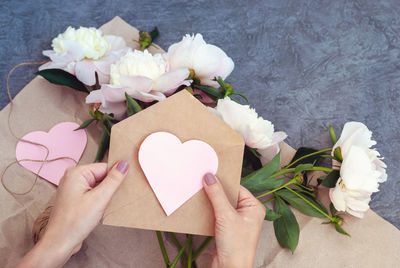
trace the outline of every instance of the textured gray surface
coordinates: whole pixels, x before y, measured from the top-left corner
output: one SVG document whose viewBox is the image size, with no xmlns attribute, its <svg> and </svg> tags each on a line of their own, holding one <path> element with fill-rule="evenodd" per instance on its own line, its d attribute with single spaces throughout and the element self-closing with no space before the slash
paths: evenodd
<svg viewBox="0 0 400 268">
<path fill-rule="evenodd" d="M 263 117 L 274 122 L 276 129 L 285 131 L 289 134 L 288 143 L 294 147 L 305 146 L 324 148 L 329 145 L 327 129 L 331 123 L 339 130 L 346 121 L 355 120 L 363 122 L 373 131 L 379 152 L 385 157 L 388 168 L 389 180 L 380 187 L 381 191 L 374 195 L 370 206 L 379 214 L 400 229 L 400 170 L 399 166 L 400 94 L 400 6 L 397 1 L 350 1 L 346 0 L 326 1 L 178 1 L 102 1 L 98 0 L 74 1 L 30 1 L 0 0 L 0 75 L 4 88 L 6 75 L 11 67 L 23 61 L 38 61 L 44 59 L 40 51 L 50 48 L 51 40 L 68 26 L 99 26 L 118 15 L 136 28 L 148 30 L 157 24 L 161 33 L 157 43 L 165 48 L 172 43 L 180 40 L 185 33 L 202 33 L 206 41 L 222 47 L 237 65 L 230 77 L 236 89 L 249 97 L 251 103 Z M 35 67 L 25 67 L 15 72 L 11 85 L 15 94 L 34 77 Z M 3 89 L 0 93 L 0 109 L 8 103 Z"/>
</svg>

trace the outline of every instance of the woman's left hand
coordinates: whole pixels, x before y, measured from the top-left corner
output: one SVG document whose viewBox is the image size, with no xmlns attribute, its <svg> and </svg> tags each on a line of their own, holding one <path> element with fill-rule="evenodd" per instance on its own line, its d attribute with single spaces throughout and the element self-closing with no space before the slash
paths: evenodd
<svg viewBox="0 0 400 268">
<path fill-rule="evenodd" d="M 16 267 L 60 267 L 67 262 L 68 259 L 81 248 L 82 242 L 99 223 L 104 213 L 105 209 L 111 198 L 124 179 L 128 170 L 128 163 L 124 161 L 119 161 L 107 174 L 107 165 L 104 163 L 97 163 L 69 168 L 65 173 L 60 182 L 57 192 L 54 206 L 52 210 L 46 230 L 43 236 L 31 251 L 18 263 Z"/>
</svg>

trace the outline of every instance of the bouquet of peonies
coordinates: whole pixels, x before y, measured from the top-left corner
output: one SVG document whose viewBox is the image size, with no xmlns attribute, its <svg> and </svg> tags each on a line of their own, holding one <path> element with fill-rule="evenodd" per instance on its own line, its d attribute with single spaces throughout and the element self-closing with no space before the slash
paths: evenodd
<svg viewBox="0 0 400 268">
<path fill-rule="evenodd" d="M 329 131 L 333 147 L 321 150 L 301 147 L 297 152 L 289 164 L 280 168 L 280 144 L 288 136 L 283 132 L 276 132 L 272 123 L 258 116 L 257 112 L 248 105 L 241 105 L 236 97 L 241 97 L 242 101 L 249 102 L 244 95 L 235 91 L 233 86 L 225 81 L 235 67 L 232 59 L 221 49 L 204 41 L 201 34 L 183 36 L 182 41 L 171 45 L 166 53 L 150 54 L 146 49 L 158 35 L 157 28 L 150 32 L 140 32 L 140 50 L 127 47 L 123 38 L 117 36 L 105 35 L 98 29 L 81 27 L 77 29 L 70 27 L 55 38 L 52 43 L 53 50 L 47 50 L 42 53 L 51 60 L 40 67 L 38 74 L 53 83 L 66 86 L 88 93 L 86 103 L 90 104 L 89 114 L 91 118 L 83 123 L 79 129 L 85 128 L 95 121 L 102 124 L 102 133 L 95 161 L 101 160 L 108 148 L 111 129 L 115 123 L 142 110 L 181 90 L 187 90 L 207 106 L 227 124 L 242 136 L 246 144 L 243 162 L 241 184 L 253 193 L 266 207 L 266 220 L 273 222 L 276 237 L 281 246 L 294 251 L 298 243 L 299 235 L 299 225 L 289 205 L 309 216 L 323 219 L 325 224 L 332 224 L 339 233 L 348 235 L 342 227 L 343 221 L 342 215 L 346 212 L 361 219 L 368 209 L 372 193 L 377 192 L 380 183 L 386 181 L 387 177 L 384 164 L 377 150 L 372 148 L 377 143 L 371 139 L 372 133 L 364 124 L 357 122 L 349 122 L 344 125 L 340 138 L 337 138 L 332 126 Z M 328 210 L 319 200 L 318 191 L 320 187 L 328 187 L 331 203 Z M 182 248 L 173 233 L 168 233 L 180 248 L 176 261 L 185 256 L 185 247 L 193 248 L 185 242 Z M 208 238 L 192 256 L 198 256 L 212 238 Z M 161 232 L 157 232 L 160 248 L 164 248 Z M 162 250 L 165 258 L 166 251 Z"/>
</svg>

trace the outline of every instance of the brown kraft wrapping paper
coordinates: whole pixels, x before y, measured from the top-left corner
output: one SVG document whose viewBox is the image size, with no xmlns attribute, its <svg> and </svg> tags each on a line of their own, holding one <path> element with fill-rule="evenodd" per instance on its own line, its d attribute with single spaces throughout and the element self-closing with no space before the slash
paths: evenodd
<svg viewBox="0 0 400 268">
<path fill-rule="evenodd" d="M 280 247 L 275 238 L 272 223 L 264 222 L 263 231 L 260 238 L 254 267 L 398 267 L 400 262 L 400 231 L 371 210 L 365 214 L 364 220 L 345 215 L 345 230 L 351 234 L 351 238 L 339 234 L 329 225 L 321 225 L 323 220 L 309 217 L 294 210 L 301 229 L 299 244 L 294 254 Z M 154 231 L 103 225 L 99 225 L 85 241 L 81 251 L 69 260 L 65 267 L 165 267 Z M 53 85 L 36 76 L 16 97 L 11 122 L 14 132 L 20 137 L 29 132 L 37 130 L 47 131 L 58 122 L 71 121 L 81 123 L 88 118 L 87 106 L 84 102 L 85 94 L 66 88 Z M 10 194 L 0 186 L 0 267 L 13 267 L 20 258 L 33 246 L 31 232 L 34 220 L 51 202 L 56 190 L 54 186 L 40 178 L 29 194 L 19 196 Z M 15 159 L 16 139 L 8 132 L 7 121 L 10 104 L 0 112 L 0 168 L 2 169 Z M 138 31 L 120 18 L 116 17 L 101 27 L 104 33 L 119 35 L 125 38 L 128 45 L 137 48 Z M 15 164 L 6 174 L 6 183 L 12 190 L 21 191 L 28 188 L 34 179 L 32 173 Z M 87 129 L 88 137 L 88 145 L 79 164 L 91 163 L 94 159 L 101 130 L 93 124 Z M 197 260 L 198 267 L 209 267 L 214 248 L 212 243 Z M 281 146 L 282 163 L 287 163 L 294 154 L 295 150 L 283 142 Z M 169 256 L 173 258 L 177 252 L 172 242 L 167 239 L 166 245 Z M 202 241 L 204 236 L 195 236 L 195 249 Z M 150 47 L 151 52 L 162 51 L 156 47 Z M 180 234 L 179 239 L 185 238 Z M 322 191 L 320 195 L 327 195 Z"/>
</svg>

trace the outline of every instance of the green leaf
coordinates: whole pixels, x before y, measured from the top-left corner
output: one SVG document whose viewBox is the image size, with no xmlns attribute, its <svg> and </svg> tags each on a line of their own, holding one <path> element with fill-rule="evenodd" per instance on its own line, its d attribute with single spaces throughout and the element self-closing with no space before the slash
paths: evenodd
<svg viewBox="0 0 400 268">
<path fill-rule="evenodd" d="M 245 100 L 247 104 L 249 104 L 249 100 L 248 99 L 244 94 L 238 92 L 234 92 L 230 94 L 229 97 L 232 98 L 232 97 L 230 96 L 235 95 L 239 96 Z"/>
<path fill-rule="evenodd" d="M 93 122 L 97 120 L 95 119 L 91 118 L 93 119 L 89 119 L 82 123 L 78 128 L 73 131 L 75 131 L 86 128 L 87 127 Z"/>
<path fill-rule="evenodd" d="M 281 217 L 281 215 L 277 213 L 273 210 L 269 208 L 266 205 L 266 213 L 264 221 L 265 220 L 270 221 L 274 221 L 279 218 Z"/>
<path fill-rule="evenodd" d="M 295 176 L 300 173 L 306 170 L 308 170 L 312 168 L 313 168 L 313 164 L 300 164 L 296 166 L 294 174 Z"/>
<path fill-rule="evenodd" d="M 304 214 L 307 215 L 314 217 L 321 218 L 325 218 L 326 216 L 321 213 L 314 208 L 308 203 L 300 197 L 294 193 L 286 189 L 282 189 L 280 190 L 275 192 L 275 196 L 276 195 L 280 197 L 286 201 L 292 206 Z M 303 194 L 296 191 L 296 192 L 319 209 L 327 214 L 328 214 L 327 209 L 319 202 L 308 195 Z"/>
<path fill-rule="evenodd" d="M 253 172 L 245 177 L 241 181 L 241 185 L 245 187 L 250 191 L 254 193 L 262 192 L 268 189 L 274 189 L 280 187 L 285 179 L 286 178 L 276 179 L 278 178 L 269 177 L 278 169 L 280 161 L 280 154 L 277 154 L 274 158 L 260 169 Z"/>
<path fill-rule="evenodd" d="M 127 107 L 127 115 L 130 116 L 137 113 L 138 112 L 142 110 L 142 109 L 138 103 L 131 97 L 125 92 L 126 101 Z"/>
<path fill-rule="evenodd" d="M 326 187 L 331 188 L 335 187 L 338 179 L 339 179 L 340 175 L 340 171 L 338 170 L 334 170 L 331 172 L 323 179 L 321 184 Z"/>
<path fill-rule="evenodd" d="M 89 92 L 85 85 L 80 81 L 73 75 L 61 69 L 46 69 L 37 72 L 37 75 L 39 75 L 43 77 L 50 82 L 54 84 L 59 85 L 66 86 L 81 92 L 89 93 Z"/>
<path fill-rule="evenodd" d="M 194 83 L 193 87 L 200 90 L 210 97 L 211 98 L 215 100 L 222 98 L 223 96 L 219 90 L 215 88 L 210 86 L 206 86 L 195 84 Z"/>
<path fill-rule="evenodd" d="M 105 126 L 103 126 L 102 134 L 101 135 L 97 153 L 96 156 L 94 163 L 95 162 L 101 161 L 103 159 L 106 152 L 109 146 L 110 138 L 110 137 Z"/>
<path fill-rule="evenodd" d="M 343 158 L 341 153 L 341 149 L 342 148 L 338 147 L 334 150 L 334 156 L 337 161 L 342 162 L 343 160 Z"/>
<path fill-rule="evenodd" d="M 245 167 L 242 167 L 241 177 L 244 177 L 248 175 L 253 172 L 253 170 L 249 168 Z"/>
<path fill-rule="evenodd" d="M 159 35 L 159 31 L 157 27 L 154 27 L 152 31 L 149 32 L 149 33 L 151 37 L 153 43 L 154 41 Z"/>
<path fill-rule="evenodd" d="M 332 216 L 336 216 L 335 215 L 337 211 L 333 204 L 334 203 L 330 203 L 330 211 Z"/>
<path fill-rule="evenodd" d="M 281 217 L 275 220 L 273 223 L 275 235 L 279 243 L 282 247 L 290 249 L 293 253 L 297 246 L 298 245 L 299 235 L 300 232 L 298 223 L 293 213 L 283 200 L 276 196 L 275 209 L 274 209 L 276 213 L 281 215 Z"/>
<path fill-rule="evenodd" d="M 338 223 L 334 223 L 336 231 L 344 235 L 346 235 L 350 237 L 350 236 Z"/>
<path fill-rule="evenodd" d="M 311 148 L 304 147 L 300 147 L 293 158 L 290 163 L 291 163 L 302 157 L 307 155 L 313 153 L 317 152 L 318 150 Z M 312 164 L 316 161 L 315 160 L 319 159 L 320 156 L 318 155 L 314 155 L 301 160 L 295 164 L 298 164 L 296 165 L 303 164 Z"/>
<path fill-rule="evenodd" d="M 333 144 L 336 144 L 337 141 L 337 137 L 335 133 L 332 125 L 330 125 L 329 128 L 329 133 L 331 140 Z"/>
</svg>

